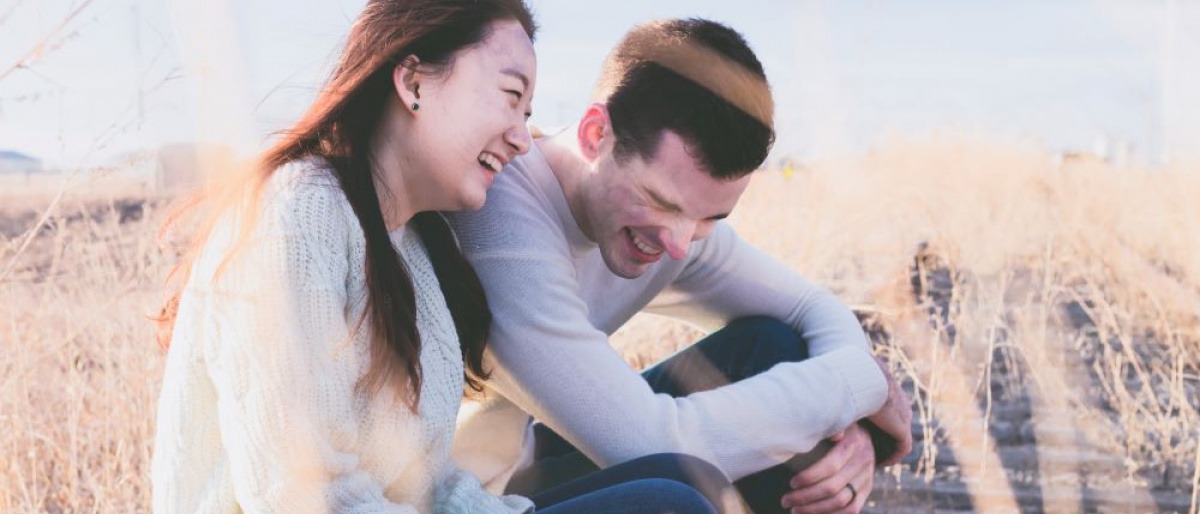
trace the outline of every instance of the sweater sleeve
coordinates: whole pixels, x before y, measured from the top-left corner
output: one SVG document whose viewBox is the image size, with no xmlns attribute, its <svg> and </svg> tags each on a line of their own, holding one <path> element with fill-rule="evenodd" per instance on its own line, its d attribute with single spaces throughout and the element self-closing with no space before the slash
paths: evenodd
<svg viewBox="0 0 1200 514">
<path fill-rule="evenodd" d="M 490 513 L 520 513 L 527 514 L 534 511 L 534 506 L 531 500 L 522 496 L 512 495 L 496 496 L 486 491 L 475 476 L 461 469 L 453 468 L 437 490 L 435 512 L 447 514 Z"/>
<path fill-rule="evenodd" d="M 838 360 L 840 373 L 828 384 L 836 384 L 849 391 L 854 401 L 847 405 L 859 407 L 854 420 L 873 413 L 886 401 L 887 384 L 869 353 L 869 343 L 859 323 L 848 307 L 829 291 L 810 282 L 777 260 L 741 240 L 727 223 L 719 223 L 710 237 L 694 245 L 686 267 L 670 287 L 651 302 L 646 311 L 688 321 L 711 329 L 718 328 L 737 318 L 752 316 L 766 316 L 786 322 L 806 340 L 811 359 Z"/>
<path fill-rule="evenodd" d="M 811 355 L 816 356 L 847 347 L 868 350 L 868 340 L 854 316 L 841 300 L 827 290 L 810 282 L 777 260 L 741 240 L 728 224 L 719 221 L 709 237 L 692 245 L 686 266 L 678 278 L 647 307 L 647 311 L 686 320 L 709 328 L 717 328 L 735 318 L 753 315 L 769 316 L 789 324 L 808 341 Z"/>
<path fill-rule="evenodd" d="M 766 373 L 732 384 L 680 398 L 654 393 L 643 379 L 608 344 L 607 335 L 590 324 L 587 305 L 581 300 L 570 261 L 541 254 L 480 253 L 473 259 L 483 282 L 487 284 L 495 318 L 489 346 L 496 363 L 490 384 L 510 400 L 558 432 L 597 463 L 607 466 L 658 452 L 686 452 L 713 462 L 734 480 L 782 462 L 797 453 L 809 451 L 819 442 L 880 405 L 858 393 L 843 374 L 870 358 L 862 347 L 832 353 L 826 358 L 785 364 L 787 371 Z"/>
<path fill-rule="evenodd" d="M 351 331 L 346 319 L 349 227 L 339 189 L 309 185 L 283 191 L 264 200 L 264 211 L 249 245 L 228 265 L 213 286 L 214 311 L 219 313 L 213 324 L 221 335 L 205 348 L 208 370 L 217 389 L 219 429 L 228 458 L 236 500 L 246 513 L 305 512 L 416 514 L 414 507 L 388 502 L 380 482 L 359 467 L 360 456 L 340 450 L 335 431 L 352 432 L 354 428 L 323 422 L 338 412 L 353 411 L 355 374 L 335 365 L 334 352 L 354 350 L 346 346 Z"/>
</svg>

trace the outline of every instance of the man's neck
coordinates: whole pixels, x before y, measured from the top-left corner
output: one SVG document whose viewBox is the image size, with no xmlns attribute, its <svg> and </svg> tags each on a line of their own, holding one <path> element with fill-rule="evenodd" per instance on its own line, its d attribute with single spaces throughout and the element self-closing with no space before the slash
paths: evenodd
<svg viewBox="0 0 1200 514">
<path fill-rule="evenodd" d="M 569 128 L 550 138 L 540 140 L 536 142 L 558 182 L 564 194 L 571 214 L 582 233 L 590 240 L 595 242 L 590 226 L 586 206 L 585 182 L 592 171 L 590 165 L 582 156 L 577 145 L 576 131 Z"/>
</svg>

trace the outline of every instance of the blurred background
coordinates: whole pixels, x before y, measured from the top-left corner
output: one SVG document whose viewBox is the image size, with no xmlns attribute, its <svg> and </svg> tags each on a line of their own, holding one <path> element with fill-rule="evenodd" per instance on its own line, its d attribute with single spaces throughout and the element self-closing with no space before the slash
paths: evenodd
<svg viewBox="0 0 1200 514">
<path fill-rule="evenodd" d="M 878 472 L 868 512 L 1200 512 L 1200 34 L 1200 2 L 1193 0 L 606 1 L 530 0 L 541 28 L 536 45 L 540 65 L 532 123 L 546 131 L 570 125 L 584 110 L 602 58 L 629 27 L 653 18 L 701 16 L 741 30 L 765 66 L 776 99 L 777 143 L 730 220 L 742 236 L 835 293 L 854 309 L 876 349 L 913 395 L 917 448 L 902 465 Z M 252 155 L 300 114 L 319 89 L 363 0 L 0 0 L 0 428 L 0 512 L 148 512 L 149 466 L 163 357 L 147 317 L 156 312 L 177 249 L 157 233 L 166 213 L 210 170 Z M 632 366 L 645 366 L 703 335 L 692 326 L 640 315 L 612 338 Z"/>
<path fill-rule="evenodd" d="M 626 29 L 639 22 L 660 17 L 701 16 L 723 21 L 743 32 L 764 63 L 778 99 L 779 139 L 773 156 L 801 159 L 861 152 L 891 137 L 946 130 L 1027 139 L 1058 152 L 1088 151 L 1121 163 L 1160 165 L 1198 157 L 1200 134 L 1200 3 L 1184 0 L 1139 1 L 1097 0 L 1004 1 L 905 0 L 832 2 L 679 0 L 590 2 L 531 1 L 542 27 L 537 44 L 540 74 L 532 123 L 546 128 L 571 124 L 584 108 L 601 60 Z M 0 15 L 0 149 L 30 156 L 48 169 L 97 164 L 159 145 L 198 141 L 228 144 L 242 154 L 261 147 L 266 136 L 296 118 L 325 78 L 362 0 L 161 1 L 135 0 L 5 0 Z"/>
</svg>

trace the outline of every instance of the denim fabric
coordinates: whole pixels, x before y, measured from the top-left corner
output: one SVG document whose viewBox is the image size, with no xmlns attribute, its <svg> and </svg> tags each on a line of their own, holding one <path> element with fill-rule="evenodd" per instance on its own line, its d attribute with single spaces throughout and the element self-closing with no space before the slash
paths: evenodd
<svg viewBox="0 0 1200 514">
<path fill-rule="evenodd" d="M 721 495 L 733 485 L 716 467 L 701 459 L 687 455 L 673 454 L 657 454 L 636 459 L 582 476 L 532 496 L 539 513 L 548 512 L 558 513 L 577 512 L 700 513 L 720 513 Z M 586 500 L 586 508 L 579 502 Z"/>
<path fill-rule="evenodd" d="M 775 319 L 763 317 L 750 317 L 737 320 L 641 373 L 654 391 L 675 396 L 684 396 L 739 381 L 767 370 L 779 363 L 800 361 L 808 358 L 807 343 L 789 326 Z M 509 483 L 508 492 L 533 496 L 576 478 L 595 471 L 599 468 L 570 444 L 547 427 L 537 423 L 535 430 L 535 463 L 528 468 L 517 473 Z M 812 452 L 798 456 L 785 463 L 738 480 L 735 485 L 750 509 L 757 514 L 786 513 L 780 504 L 781 498 L 789 490 L 788 481 L 797 472 L 828 451 L 828 445 L 824 443 Z"/>
<path fill-rule="evenodd" d="M 536 514 L 718 514 L 712 504 L 695 489 L 679 482 L 665 479 L 639 479 L 628 482 L 592 491 L 537 510 Z"/>
</svg>

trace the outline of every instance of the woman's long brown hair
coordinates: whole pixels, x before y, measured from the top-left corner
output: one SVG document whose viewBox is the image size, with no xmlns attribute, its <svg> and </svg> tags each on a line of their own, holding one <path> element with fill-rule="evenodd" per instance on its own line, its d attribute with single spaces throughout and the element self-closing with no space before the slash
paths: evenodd
<svg viewBox="0 0 1200 514">
<path fill-rule="evenodd" d="M 366 243 L 365 267 L 368 303 L 361 324 L 369 328 L 371 364 L 359 383 L 360 392 L 376 392 L 389 383 L 397 386 L 414 412 L 419 404 L 422 372 L 419 360 L 421 342 L 416 320 L 416 303 L 411 277 L 389 238 L 372 175 L 370 143 L 382 120 L 387 99 L 393 94 L 392 70 L 408 55 L 416 55 L 422 63 L 447 72 L 453 65 L 454 53 L 483 41 L 493 21 L 517 20 L 532 39 L 537 28 L 523 0 L 370 0 L 354 25 L 333 76 L 305 114 L 238 179 L 201 195 L 181 207 L 164 223 L 164 233 L 186 213 L 204 205 L 205 212 L 185 251 L 168 279 L 168 297 L 157 318 L 159 343 L 164 349 L 169 348 L 182 288 L 197 257 L 222 215 L 235 208 L 241 216 L 238 243 L 226 258 L 226 263 L 249 238 L 266 182 L 282 165 L 308 157 L 321 157 L 330 164 L 363 231 Z M 417 213 L 410 222 L 425 244 L 459 336 L 465 368 L 465 380 L 472 389 L 481 390 L 481 380 L 488 378 L 481 362 L 491 318 L 484 292 L 476 274 L 461 252 L 450 229 L 438 212 Z"/>
</svg>

